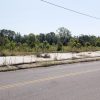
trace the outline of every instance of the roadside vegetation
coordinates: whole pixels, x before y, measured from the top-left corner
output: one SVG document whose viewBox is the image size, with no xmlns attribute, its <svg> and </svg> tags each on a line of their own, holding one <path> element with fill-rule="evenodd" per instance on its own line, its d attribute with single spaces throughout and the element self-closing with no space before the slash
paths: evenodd
<svg viewBox="0 0 100 100">
<path fill-rule="evenodd" d="M 95 51 L 100 50 L 100 37 L 98 37 L 91 35 L 84 35 L 76 36 L 72 36 L 70 31 L 64 27 L 61 27 L 57 29 L 56 33 L 52 32 L 48 33 L 43 33 L 37 34 L 31 33 L 27 35 L 21 35 L 21 33 L 17 33 L 11 30 L 8 30 L 4 29 L 0 30 L 0 56 L 17 55 L 22 55 L 37 54 L 41 53 L 56 52 L 78 52 L 91 51 Z"/>
</svg>

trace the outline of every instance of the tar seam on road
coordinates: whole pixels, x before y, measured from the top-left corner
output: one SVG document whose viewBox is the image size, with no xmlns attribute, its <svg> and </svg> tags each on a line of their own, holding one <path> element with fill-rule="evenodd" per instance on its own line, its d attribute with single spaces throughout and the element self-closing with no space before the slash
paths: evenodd
<svg viewBox="0 0 100 100">
<path fill-rule="evenodd" d="M 0 90 L 8 89 L 18 87 L 25 86 L 26 85 L 38 83 L 48 81 L 56 79 L 64 78 L 65 77 L 76 76 L 84 74 L 89 73 L 100 71 L 100 69 L 92 69 L 94 70 L 89 70 L 85 71 L 77 72 L 66 74 L 64 74 L 62 75 L 49 77 L 36 80 L 28 81 L 17 83 L 7 85 L 1 86 L 0 85 Z"/>
</svg>

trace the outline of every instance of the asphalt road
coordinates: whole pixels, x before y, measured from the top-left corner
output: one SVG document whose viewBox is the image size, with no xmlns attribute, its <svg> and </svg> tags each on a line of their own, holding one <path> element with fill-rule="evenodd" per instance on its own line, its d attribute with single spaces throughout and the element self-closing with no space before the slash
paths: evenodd
<svg viewBox="0 0 100 100">
<path fill-rule="evenodd" d="M 98 62 L 80 63 L 65 65 L 60 65 L 49 67 L 43 68 L 39 68 L 23 70 L 18 71 L 6 72 L 0 73 L 0 100 L 100 100 L 100 61 Z"/>
</svg>

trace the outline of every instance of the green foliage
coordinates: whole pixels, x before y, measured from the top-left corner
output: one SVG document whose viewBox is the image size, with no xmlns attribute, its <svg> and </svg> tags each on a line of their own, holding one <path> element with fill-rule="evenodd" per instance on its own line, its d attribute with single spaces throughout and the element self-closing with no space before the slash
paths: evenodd
<svg viewBox="0 0 100 100">
<path fill-rule="evenodd" d="M 71 35 L 69 30 L 64 27 L 59 27 L 61 28 L 58 28 L 57 32 L 59 36 L 60 40 L 60 41 L 63 45 L 67 45 L 71 38 Z"/>
<path fill-rule="evenodd" d="M 60 41 L 57 45 L 57 51 L 62 51 L 63 49 L 63 45 Z"/>
<path fill-rule="evenodd" d="M 42 52 L 54 52 L 61 51 L 65 52 L 69 51 L 69 52 L 73 50 L 74 51 L 83 51 L 96 50 L 100 50 L 100 37 L 93 36 L 87 35 L 81 35 L 76 37 L 72 37 L 71 32 L 67 29 L 65 27 L 61 27 L 57 29 L 57 34 L 53 32 L 47 33 L 48 34 L 42 33 L 38 34 L 38 35 L 31 33 L 28 35 L 22 35 L 19 33 L 17 33 L 11 30 L 8 30 L 4 29 L 0 30 L 0 55 L 4 55 L 10 53 L 8 54 L 19 52 L 33 52 L 37 53 Z"/>
<path fill-rule="evenodd" d="M 96 40 L 96 46 L 100 47 L 100 39 L 99 36 Z"/>
<path fill-rule="evenodd" d="M 97 41 L 96 44 L 96 46 L 100 47 L 100 41 Z"/>
<path fill-rule="evenodd" d="M 87 47 L 92 45 L 88 42 L 86 42 L 85 45 Z"/>
<path fill-rule="evenodd" d="M 80 44 L 78 39 L 74 37 L 75 38 L 71 38 L 68 45 L 72 47 L 72 48 L 77 47 L 75 48 L 80 48 L 81 46 L 81 44 Z"/>
</svg>

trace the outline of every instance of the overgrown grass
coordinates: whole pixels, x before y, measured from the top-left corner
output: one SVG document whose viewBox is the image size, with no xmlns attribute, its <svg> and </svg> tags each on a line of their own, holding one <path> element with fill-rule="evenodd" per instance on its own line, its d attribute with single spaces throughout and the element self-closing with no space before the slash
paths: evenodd
<svg viewBox="0 0 100 100">
<path fill-rule="evenodd" d="M 19 48 L 15 48 L 15 49 L 11 51 L 12 50 L 6 49 L 4 49 L 0 50 L 0 56 L 11 56 L 24 55 L 30 55 L 35 54 L 42 53 L 44 52 L 40 49 L 39 48 L 37 52 L 34 47 L 33 49 L 30 48 L 23 48 L 25 49 Z M 100 47 L 91 47 L 93 46 L 86 47 L 74 48 L 76 47 L 72 48 L 69 46 L 63 46 L 63 47 L 62 51 L 58 51 L 56 50 L 56 46 L 49 46 L 51 47 L 47 50 L 44 51 L 47 53 L 55 53 L 56 52 L 61 53 L 74 52 L 78 52 L 76 53 L 81 52 L 94 51 L 100 51 Z"/>
<path fill-rule="evenodd" d="M 94 51 L 100 51 L 100 47 L 91 47 L 93 46 L 86 47 L 74 48 L 76 47 L 72 48 L 69 46 L 65 46 L 64 48 L 64 52 L 81 52 Z"/>
</svg>

